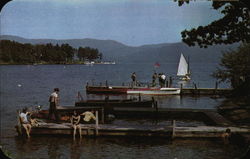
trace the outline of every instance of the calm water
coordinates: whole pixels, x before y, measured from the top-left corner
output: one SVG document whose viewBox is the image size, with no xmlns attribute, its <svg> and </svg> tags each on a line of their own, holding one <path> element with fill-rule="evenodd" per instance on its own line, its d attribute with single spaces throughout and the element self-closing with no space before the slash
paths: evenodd
<svg viewBox="0 0 250 159">
<path fill-rule="evenodd" d="M 195 158 L 219 158 L 223 159 L 230 158 L 234 158 L 243 152 L 238 147 L 231 145 L 223 145 L 221 141 L 187 140 L 176 140 L 172 142 L 165 140 L 153 138 L 148 138 L 144 139 L 138 138 L 100 138 L 96 139 L 90 138 L 86 138 L 79 142 L 72 142 L 71 137 L 57 137 L 53 136 L 41 137 L 33 137 L 29 140 L 17 138 L 14 128 L 16 121 L 16 109 L 32 106 L 41 105 L 45 108 L 48 108 L 48 97 L 54 87 L 60 88 L 60 98 L 61 105 L 73 105 L 77 98 L 77 92 L 80 91 L 84 98 L 104 98 L 104 96 L 88 95 L 85 94 L 85 86 L 87 82 L 92 83 L 104 83 L 107 79 L 110 84 L 119 85 L 123 82 L 127 83 L 130 82 L 130 76 L 131 72 L 136 72 L 140 82 L 150 82 L 153 71 L 163 72 L 174 77 L 176 72 L 177 64 L 161 64 L 161 68 L 153 68 L 151 64 L 132 64 L 100 65 L 89 66 L 81 65 L 24 65 L 0 66 L 1 79 L 1 95 L 0 99 L 1 103 L 1 145 L 11 153 L 14 158 L 91 158 L 95 159 L 102 158 L 158 158 L 176 158 L 180 159 Z M 191 97 L 189 96 L 181 98 L 178 96 L 170 96 L 166 97 L 157 97 L 160 107 L 211 109 L 215 108 L 224 100 L 221 98 L 217 99 L 213 99 L 209 97 Z M 210 75 L 215 68 L 215 64 L 210 64 L 206 65 L 197 63 L 192 65 L 192 81 L 185 83 L 185 87 L 191 87 L 194 81 L 199 87 L 214 87 L 215 80 Z M 186 122 L 180 121 L 176 124 L 183 125 L 203 125 L 199 122 Z M 127 96 L 112 96 L 109 98 L 131 98 Z M 116 123 L 125 123 L 130 121 L 125 121 L 117 120 Z M 174 80 L 174 85 L 179 86 L 178 80 Z M 228 84 L 220 84 L 220 87 L 228 87 Z M 147 96 L 145 98 L 151 98 Z"/>
</svg>

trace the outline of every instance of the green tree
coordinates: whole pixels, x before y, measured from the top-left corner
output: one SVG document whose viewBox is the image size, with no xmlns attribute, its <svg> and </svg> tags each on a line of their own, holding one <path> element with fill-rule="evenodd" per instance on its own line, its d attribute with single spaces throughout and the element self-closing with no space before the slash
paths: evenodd
<svg viewBox="0 0 250 159">
<path fill-rule="evenodd" d="M 239 95 L 249 95 L 250 93 L 250 43 L 244 44 L 243 44 L 236 50 L 224 53 L 220 64 L 221 68 L 218 68 L 216 72 L 212 75 L 217 78 L 221 81 L 227 81 L 231 82 L 232 87 L 235 88 L 235 93 Z"/>
<path fill-rule="evenodd" d="M 198 45 L 198 46 L 206 48 L 208 45 L 221 44 L 231 44 L 237 42 L 250 43 L 250 12 L 248 7 L 246 4 L 248 0 L 240 0 L 238 1 L 213 1 L 212 6 L 215 10 L 221 9 L 221 12 L 224 16 L 220 19 L 213 22 L 206 26 L 199 26 L 190 30 L 185 30 L 181 32 L 183 42 L 190 46 Z M 178 1 L 179 6 L 189 2 L 188 0 L 186 1 Z M 176 1 L 178 0 L 173 0 Z"/>
</svg>

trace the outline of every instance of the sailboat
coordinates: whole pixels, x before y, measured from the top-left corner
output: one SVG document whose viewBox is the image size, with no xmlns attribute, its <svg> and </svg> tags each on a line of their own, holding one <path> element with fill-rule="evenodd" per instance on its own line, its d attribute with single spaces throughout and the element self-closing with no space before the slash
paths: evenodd
<svg viewBox="0 0 250 159">
<path fill-rule="evenodd" d="M 179 63 L 178 68 L 177 76 L 181 76 L 180 77 L 181 80 L 185 80 L 186 81 L 191 79 L 190 77 L 190 73 L 189 64 L 186 60 L 183 54 L 181 54 Z"/>
</svg>

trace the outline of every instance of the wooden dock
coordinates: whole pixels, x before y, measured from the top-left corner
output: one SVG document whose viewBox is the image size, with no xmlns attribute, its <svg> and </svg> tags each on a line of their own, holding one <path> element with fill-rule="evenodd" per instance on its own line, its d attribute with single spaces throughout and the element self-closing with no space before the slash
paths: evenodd
<svg viewBox="0 0 250 159">
<path fill-rule="evenodd" d="M 186 127 L 177 127 L 173 125 L 172 126 L 156 125 L 148 125 L 144 126 L 138 125 L 127 125 L 121 126 L 123 125 L 105 124 L 98 125 L 92 124 L 81 124 L 82 130 L 82 135 L 87 136 L 156 136 L 160 137 L 183 138 L 208 138 L 221 137 L 221 134 L 224 133 L 227 128 L 230 128 L 232 133 L 250 134 L 250 129 L 245 128 L 233 127 L 222 127 L 208 126 Z M 38 127 L 33 127 L 30 135 L 73 135 L 73 129 L 70 123 L 57 124 L 55 123 L 45 123 L 41 122 Z"/>
<path fill-rule="evenodd" d="M 72 114 L 73 110 L 75 110 L 79 113 L 81 113 L 88 110 L 94 110 L 99 112 L 98 115 L 99 118 L 101 123 L 103 124 L 105 123 L 105 119 L 107 115 L 112 114 L 114 115 L 116 119 L 150 119 L 154 120 L 158 119 L 171 120 L 181 119 L 182 120 L 188 120 L 201 121 L 205 123 L 206 125 L 215 126 L 231 126 L 234 124 L 226 119 L 215 110 L 213 109 L 194 109 L 172 108 L 160 108 L 156 107 L 152 108 L 144 107 L 146 108 L 140 107 L 125 107 L 127 108 L 121 107 L 106 108 L 102 107 L 82 107 L 66 106 L 62 106 L 58 108 L 58 112 L 63 116 L 68 114 L 68 116 Z M 45 119 L 48 113 L 48 110 L 44 110 L 44 115 L 42 114 Z"/>
<path fill-rule="evenodd" d="M 233 89 L 231 88 L 198 88 L 194 87 L 196 88 L 181 88 L 181 95 L 225 95 L 230 94 Z"/>
<path fill-rule="evenodd" d="M 226 133 L 225 132 L 228 127 L 232 133 L 236 133 L 242 135 L 250 135 L 250 127 L 245 128 L 234 126 L 229 122 L 221 116 L 212 110 L 186 109 L 167 109 L 161 108 L 156 110 L 155 108 L 117 108 L 116 113 L 124 114 L 131 114 L 134 116 L 139 113 L 141 118 L 142 113 L 146 113 L 144 115 L 159 113 L 160 116 L 166 117 L 169 121 L 172 114 L 174 117 L 172 124 L 167 125 L 159 124 L 148 124 L 144 125 L 134 124 L 119 125 L 115 124 L 99 124 L 99 121 L 103 121 L 103 118 L 99 120 L 99 112 L 97 107 L 95 112 L 96 116 L 96 124 L 80 124 L 82 131 L 82 135 L 87 136 L 155 136 L 159 137 L 180 138 L 214 138 L 221 137 L 222 133 Z M 46 122 L 40 119 L 39 126 L 35 127 L 32 127 L 31 135 L 73 135 L 73 129 L 71 124 L 67 122 L 61 123 Z M 197 126 L 183 127 L 177 126 L 175 121 L 177 117 L 184 118 L 188 116 L 192 118 L 196 117 L 197 121 L 197 113 L 200 114 L 207 115 L 199 118 L 205 119 L 206 118 L 217 124 L 213 125 L 201 126 Z M 19 135 L 23 135 L 25 131 L 18 122 L 16 129 Z M 69 109 L 75 110 L 72 108 L 64 109 L 68 110 Z"/>
<path fill-rule="evenodd" d="M 231 126 L 234 124 L 232 123 L 226 119 L 215 110 L 213 109 L 193 109 L 173 108 L 123 108 L 114 108 L 113 111 L 114 115 L 118 118 L 135 118 L 160 119 L 174 120 L 179 119 L 183 119 L 201 121 L 205 123 L 206 125 L 221 126 Z"/>
</svg>

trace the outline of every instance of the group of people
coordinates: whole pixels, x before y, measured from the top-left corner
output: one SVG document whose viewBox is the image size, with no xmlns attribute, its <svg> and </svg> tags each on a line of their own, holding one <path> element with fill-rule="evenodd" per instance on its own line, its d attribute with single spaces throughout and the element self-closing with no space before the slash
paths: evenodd
<svg viewBox="0 0 250 159">
<path fill-rule="evenodd" d="M 169 81 L 167 81 L 167 77 L 164 73 L 160 73 L 158 74 L 155 72 L 152 76 L 152 86 L 155 87 L 156 85 L 157 77 L 159 82 L 160 87 L 171 87 L 172 83 L 172 77 L 169 77 Z M 132 82 L 132 87 L 137 85 L 136 74 L 134 71 L 131 76 Z"/>
<path fill-rule="evenodd" d="M 159 73 L 158 76 L 155 72 L 153 76 L 154 79 L 155 74 L 157 75 L 158 78 L 160 87 L 166 87 L 166 75 L 163 73 Z"/>
<path fill-rule="evenodd" d="M 74 130 L 73 137 L 75 140 L 76 130 L 79 129 L 80 139 L 81 137 L 81 125 L 80 127 L 81 120 L 81 116 L 84 116 L 82 123 L 90 123 L 96 120 L 96 118 L 94 114 L 94 110 L 90 110 L 92 111 L 87 111 L 80 114 L 78 114 L 75 110 L 73 113 L 71 117 L 70 116 L 70 121 Z M 27 109 L 28 108 L 24 108 L 20 114 L 19 113 L 20 122 L 23 128 L 25 129 L 27 137 L 30 138 L 30 136 L 31 128 L 35 126 L 39 126 L 38 122 L 37 121 L 32 114 L 32 112 L 28 112 Z M 59 105 L 59 88 L 54 88 L 54 90 L 52 94 L 50 95 L 49 100 L 50 105 L 49 110 L 48 118 L 49 120 L 53 120 L 57 122 L 61 120 L 60 119 L 57 109 Z"/>
</svg>

